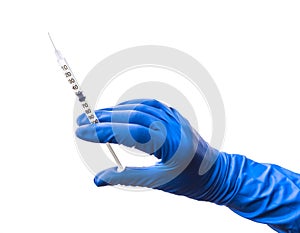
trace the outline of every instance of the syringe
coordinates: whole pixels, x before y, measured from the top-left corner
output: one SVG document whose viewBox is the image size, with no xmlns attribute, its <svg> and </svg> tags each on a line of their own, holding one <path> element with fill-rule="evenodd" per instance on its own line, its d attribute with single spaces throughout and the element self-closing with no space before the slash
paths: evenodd
<svg viewBox="0 0 300 233">
<path fill-rule="evenodd" d="M 75 94 L 80 102 L 87 117 L 90 123 L 93 124 L 99 123 L 99 121 L 95 113 L 90 107 L 90 106 L 87 101 L 87 99 L 80 87 L 78 83 L 65 58 L 64 58 L 59 50 L 57 50 L 50 35 L 50 33 L 48 33 L 51 42 L 55 50 L 55 54 L 57 58 L 57 62 L 58 62 L 63 72 L 65 77 L 71 86 Z M 124 168 L 121 163 L 110 144 L 106 142 L 106 146 L 107 146 L 115 161 L 118 167 L 118 171 L 122 171 Z"/>
</svg>

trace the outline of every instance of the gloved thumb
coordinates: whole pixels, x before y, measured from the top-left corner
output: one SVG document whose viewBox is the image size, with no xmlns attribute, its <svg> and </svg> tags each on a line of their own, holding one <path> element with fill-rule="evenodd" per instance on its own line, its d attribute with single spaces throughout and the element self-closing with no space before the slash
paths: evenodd
<svg viewBox="0 0 300 233">
<path fill-rule="evenodd" d="M 163 175 L 164 170 L 161 165 L 155 165 L 148 167 L 126 167 L 123 171 L 119 172 L 116 167 L 110 168 L 100 172 L 94 177 L 94 182 L 98 187 L 102 186 L 111 185 L 116 185 L 137 186 L 143 187 L 154 188 L 159 181 L 159 180 Z"/>
</svg>

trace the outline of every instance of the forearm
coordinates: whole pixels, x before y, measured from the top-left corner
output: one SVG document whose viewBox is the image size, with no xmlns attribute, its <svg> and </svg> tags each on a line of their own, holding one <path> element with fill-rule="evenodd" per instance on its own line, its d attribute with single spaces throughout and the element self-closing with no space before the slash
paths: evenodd
<svg viewBox="0 0 300 233">
<path fill-rule="evenodd" d="M 233 155 L 221 153 L 218 160 L 219 166 L 224 166 L 227 168 L 219 170 L 224 178 L 221 184 L 218 185 L 221 193 L 216 203 L 225 205 L 240 216 L 250 219 L 254 221 L 267 224 L 275 230 L 279 232 L 300 232 L 300 175 L 292 172 L 288 170 L 272 164 L 263 164 L 255 162 L 241 155 Z M 219 171 L 215 170 L 216 174 Z"/>
</svg>

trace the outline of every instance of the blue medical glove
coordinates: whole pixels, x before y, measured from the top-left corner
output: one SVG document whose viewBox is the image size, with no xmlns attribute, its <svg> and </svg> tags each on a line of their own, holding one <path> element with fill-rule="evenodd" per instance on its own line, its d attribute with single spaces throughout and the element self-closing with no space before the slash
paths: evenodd
<svg viewBox="0 0 300 233">
<path fill-rule="evenodd" d="M 90 125 L 85 115 L 79 116 L 77 122 L 79 126 L 75 134 L 80 138 L 87 141 L 103 143 L 107 142 L 120 144 L 135 148 L 157 157 L 160 161 L 155 165 L 148 167 L 127 167 L 123 172 L 118 172 L 116 167 L 105 170 L 96 175 L 94 181 L 97 186 L 114 185 L 120 184 L 125 185 L 146 187 L 160 190 L 179 195 L 183 195 L 197 200 L 208 201 L 228 207 L 238 214 L 254 221 L 267 224 L 279 232 L 300 232 L 300 175 L 294 173 L 275 165 L 257 163 L 243 156 L 235 154 L 231 155 L 214 149 L 206 142 L 201 137 L 191 126 L 188 121 L 175 110 L 155 100 L 141 99 L 127 101 L 114 107 L 95 111 L 100 123 L 94 125 Z"/>
</svg>

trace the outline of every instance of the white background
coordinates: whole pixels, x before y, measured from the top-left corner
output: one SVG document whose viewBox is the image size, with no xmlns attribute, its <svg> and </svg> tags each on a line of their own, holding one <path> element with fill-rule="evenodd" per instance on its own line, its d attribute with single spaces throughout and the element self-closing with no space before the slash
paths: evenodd
<svg viewBox="0 0 300 233">
<path fill-rule="evenodd" d="M 272 232 L 268 227 L 243 219 L 225 208 L 157 191 L 131 192 L 112 187 L 98 188 L 93 184 L 93 176 L 82 163 L 75 147 L 72 125 L 74 97 L 59 71 L 47 33 L 51 32 L 58 47 L 62 49 L 77 76 L 80 81 L 97 62 L 113 53 L 128 47 L 150 44 L 170 46 L 186 52 L 198 60 L 210 72 L 221 92 L 226 109 L 227 131 L 223 150 L 230 153 L 240 153 L 260 162 L 273 162 L 299 173 L 299 144 L 300 118 L 299 103 L 300 47 L 299 43 L 300 1 L 255 1 L 153 1 L 89 1 L 79 4 L 72 1 L 2 1 L 0 7 L 1 116 L 0 205 L 0 232 L 73 232 L 141 232 L 184 232 Z"/>
</svg>

